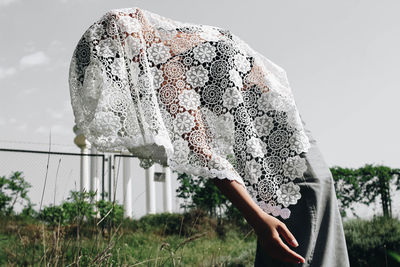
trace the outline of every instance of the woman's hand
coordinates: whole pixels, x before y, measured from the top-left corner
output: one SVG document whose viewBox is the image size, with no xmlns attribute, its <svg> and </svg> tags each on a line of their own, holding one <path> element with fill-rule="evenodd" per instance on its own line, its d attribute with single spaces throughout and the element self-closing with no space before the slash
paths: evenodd
<svg viewBox="0 0 400 267">
<path fill-rule="evenodd" d="M 257 223 L 253 227 L 260 243 L 264 248 L 267 253 L 273 258 L 284 261 L 295 263 L 303 263 L 305 262 L 304 258 L 297 253 L 292 250 L 285 244 L 281 238 L 281 236 L 285 239 L 287 243 L 294 247 L 298 247 L 298 244 L 292 233 L 288 229 L 284 223 L 272 216 L 266 213 L 262 213 Z"/>
<path fill-rule="evenodd" d="M 281 236 L 292 246 L 297 247 L 297 243 L 294 237 L 284 223 L 263 211 L 251 198 L 244 186 L 242 186 L 239 182 L 226 179 L 213 178 L 214 183 L 225 196 L 235 205 L 255 231 L 259 239 L 261 244 L 269 255 L 274 258 L 284 261 L 296 263 L 305 262 L 304 258 L 292 250 L 282 241 Z"/>
</svg>

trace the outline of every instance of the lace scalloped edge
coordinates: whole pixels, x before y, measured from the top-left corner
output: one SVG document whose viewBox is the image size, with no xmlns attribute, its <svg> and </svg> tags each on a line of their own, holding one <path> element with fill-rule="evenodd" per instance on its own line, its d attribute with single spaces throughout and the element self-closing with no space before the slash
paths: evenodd
<svg viewBox="0 0 400 267">
<path fill-rule="evenodd" d="M 265 212 L 274 216 L 280 216 L 284 219 L 288 219 L 290 217 L 291 213 L 290 209 L 286 207 L 282 207 L 281 205 L 276 205 L 274 206 L 262 200 L 260 201 L 256 200 L 248 191 L 243 179 L 240 175 L 235 172 L 227 171 L 221 171 L 205 168 L 187 167 L 186 165 L 174 164 L 174 162 L 170 160 L 172 157 L 173 149 L 170 145 L 170 141 L 164 139 L 164 136 L 159 135 L 152 138 L 152 139 L 156 144 L 165 148 L 167 155 L 168 166 L 173 170 L 191 174 L 196 176 L 200 176 L 208 178 L 214 178 L 223 179 L 234 180 L 238 182 L 244 187 L 246 191 L 250 196 L 253 201 Z M 305 146 L 299 154 L 308 152 L 311 145 L 307 136 L 307 141 Z M 307 169 L 302 173 L 302 177 L 307 170 Z M 171 148 L 169 150 L 167 146 Z M 204 170 L 203 172 L 200 170 Z"/>
<path fill-rule="evenodd" d="M 280 216 L 284 219 L 290 218 L 291 210 L 287 207 L 283 207 L 280 205 L 272 205 L 262 200 L 260 201 L 256 200 L 248 191 L 242 177 L 237 172 L 229 170 L 223 170 L 221 171 L 204 167 L 191 167 L 184 164 L 177 164 L 172 160 L 174 151 L 169 138 L 166 134 L 159 134 L 154 136 L 148 136 L 144 139 L 149 140 L 149 144 L 154 143 L 159 146 L 162 146 L 165 150 L 167 158 L 167 164 L 171 169 L 175 171 L 208 178 L 229 179 L 227 180 L 236 181 L 243 186 L 253 201 L 265 212 L 274 216 Z M 99 151 L 118 148 L 123 148 L 125 144 L 113 145 L 109 143 L 108 147 L 98 147 Z M 298 154 L 307 153 L 311 145 L 308 140 L 303 150 Z M 142 145 L 146 145 L 141 138 L 141 142 L 137 142 L 132 145 L 131 143 L 130 147 L 139 147 Z M 90 134 L 85 130 L 83 131 L 89 142 L 94 141 Z M 100 144 L 93 142 L 95 146 Z"/>
<path fill-rule="evenodd" d="M 146 144 L 150 144 L 154 143 L 159 146 L 162 146 L 165 150 L 167 158 L 167 164 L 171 169 L 175 171 L 208 178 L 228 179 L 232 181 L 234 180 L 243 186 L 254 202 L 265 212 L 274 216 L 281 216 L 284 220 L 290 217 L 291 212 L 289 208 L 278 205 L 272 205 L 262 200 L 260 201 L 256 200 L 249 192 L 241 176 L 237 172 L 230 170 L 221 170 L 221 171 L 204 167 L 191 167 L 184 164 L 178 164 L 172 160 L 174 151 L 172 144 L 167 134 L 159 134 L 154 136 L 148 135 L 145 139 L 149 142 Z M 96 138 L 91 135 L 89 130 L 85 127 L 83 127 L 83 131 L 88 141 L 94 145 L 96 145 L 99 151 L 105 151 L 111 149 L 122 149 L 127 146 L 123 142 L 111 144 L 109 142 L 107 147 L 100 146 L 100 144 L 96 142 Z M 137 139 L 135 143 L 131 143 L 129 147 L 133 148 L 143 146 L 141 145 L 146 145 L 142 138 L 139 142 Z M 303 153 L 308 151 L 311 145 L 307 140 L 305 147 L 299 154 Z"/>
<path fill-rule="evenodd" d="M 151 138 L 158 146 L 163 146 L 167 154 L 167 163 L 170 168 L 174 170 L 190 174 L 197 176 L 200 176 L 208 178 L 217 178 L 222 179 L 226 178 L 230 180 L 235 180 L 241 184 L 245 188 L 246 188 L 245 184 L 243 180 L 240 175 L 234 172 L 220 171 L 213 169 L 204 168 L 198 167 L 189 167 L 186 165 L 180 164 L 176 164 L 171 160 L 173 156 L 174 151 L 170 141 L 165 139 L 165 135 L 158 135 Z"/>
</svg>

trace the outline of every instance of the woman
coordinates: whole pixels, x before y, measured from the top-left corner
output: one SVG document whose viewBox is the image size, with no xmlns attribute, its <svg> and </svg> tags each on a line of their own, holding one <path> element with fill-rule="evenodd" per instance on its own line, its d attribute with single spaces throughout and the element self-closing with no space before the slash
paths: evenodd
<svg viewBox="0 0 400 267">
<path fill-rule="evenodd" d="M 296 227 L 302 222 L 313 229 L 310 236 L 300 239 L 304 242 L 319 234 L 320 227 L 315 228 L 313 224 L 321 221 L 302 219 L 307 211 L 314 207 L 313 198 L 305 199 L 300 195 L 307 192 L 301 182 L 303 175 L 307 170 L 306 157 L 311 144 L 302 124 L 287 80 L 285 71 L 257 52 L 230 31 L 216 27 L 179 22 L 139 8 L 113 9 L 90 26 L 79 41 L 71 61 L 69 81 L 72 105 L 76 124 L 90 143 L 100 151 L 127 150 L 140 158 L 142 167 L 148 167 L 155 162 L 170 166 L 173 170 L 214 179 L 217 186 L 239 209 L 258 235 L 259 245 L 256 262 L 260 262 L 263 255 L 294 263 L 304 262 L 313 258 L 307 253 L 320 246 L 316 243 L 307 244 L 308 249 L 303 251 L 304 244 L 299 245 L 299 253 L 307 251 L 303 256 L 292 250 L 281 239 L 281 235 L 290 246 L 297 246 L 295 238 L 281 220 L 291 219 Z M 324 217 L 326 209 L 315 209 L 316 215 Z M 331 241 L 330 235 L 318 241 Z M 345 241 L 334 233 L 341 245 Z M 338 220 L 329 221 L 329 227 Z M 339 255 L 335 252 L 324 257 Z M 336 206 L 328 214 L 334 214 Z"/>
<path fill-rule="evenodd" d="M 306 154 L 307 170 L 304 174 L 304 180 L 297 182 L 303 197 L 292 211 L 292 216 L 283 223 L 260 211 L 242 190 L 240 186 L 225 180 L 214 180 L 219 189 L 235 204 L 253 227 L 258 237 L 255 263 L 254 267 L 269 266 L 297 266 L 290 263 L 297 260 L 302 256 L 301 262 L 306 266 L 350 266 L 341 219 L 337 204 L 332 175 L 318 148 L 317 142 L 311 134 L 310 129 L 304 128 L 311 143 L 311 147 Z M 282 234 L 284 240 L 295 247 L 293 252 L 277 235 Z M 285 264 L 281 261 L 289 261 Z"/>
</svg>

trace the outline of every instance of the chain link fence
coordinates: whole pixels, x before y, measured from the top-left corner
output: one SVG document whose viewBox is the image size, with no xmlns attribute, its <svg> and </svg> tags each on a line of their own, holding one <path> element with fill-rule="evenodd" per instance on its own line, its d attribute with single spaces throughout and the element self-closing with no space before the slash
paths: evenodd
<svg viewBox="0 0 400 267">
<path fill-rule="evenodd" d="M 25 180 L 31 185 L 28 192 L 28 196 L 34 205 L 34 209 L 38 210 L 42 201 L 42 206 L 57 205 L 68 198 L 70 191 L 78 191 L 80 188 L 80 179 L 81 153 L 59 152 L 3 148 L 0 148 L 0 176 L 4 176 L 9 177 L 14 171 L 20 171 Z M 123 158 L 128 157 L 132 158 L 131 162 L 134 179 L 133 184 L 133 209 L 135 218 L 145 214 L 145 170 L 139 167 L 139 160 L 133 156 L 109 153 L 100 154 L 84 154 L 90 158 L 89 162 L 97 159 L 97 163 L 92 170 L 89 163 L 90 174 L 99 177 L 100 184 L 97 186 L 100 190 L 100 194 L 104 199 L 112 201 L 115 199 L 119 204 L 123 204 Z M 181 211 L 180 205 L 181 201 L 174 192 L 178 186 L 178 182 L 176 179 L 177 174 L 174 172 L 172 181 L 173 211 L 177 212 Z M 162 182 L 156 182 L 157 212 L 163 212 L 162 193 Z M 22 207 L 19 203 L 13 208 L 17 212 L 21 211 Z"/>
</svg>

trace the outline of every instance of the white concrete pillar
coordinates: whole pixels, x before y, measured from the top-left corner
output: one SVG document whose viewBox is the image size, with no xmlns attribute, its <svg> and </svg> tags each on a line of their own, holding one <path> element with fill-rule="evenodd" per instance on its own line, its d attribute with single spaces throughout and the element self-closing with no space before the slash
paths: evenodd
<svg viewBox="0 0 400 267">
<path fill-rule="evenodd" d="M 124 217 L 132 218 L 132 178 L 131 169 L 132 161 L 130 157 L 123 157 L 123 197 L 124 213 Z"/>
<path fill-rule="evenodd" d="M 154 163 L 152 166 L 146 169 L 145 168 L 146 184 L 146 204 L 147 214 L 155 214 L 156 212 L 155 192 L 154 170 Z"/>
<path fill-rule="evenodd" d="M 163 194 L 164 212 L 168 212 L 171 213 L 172 211 L 172 192 L 171 179 L 171 172 L 170 167 L 164 165 L 163 170 L 165 176 L 165 180 L 163 186 Z"/>
<path fill-rule="evenodd" d="M 89 179 L 90 173 L 89 165 L 90 157 L 82 154 L 88 154 L 90 146 L 91 145 L 87 142 L 86 141 L 86 145 L 81 146 L 81 159 L 80 178 L 80 190 L 81 192 L 90 190 L 90 183 Z"/>
<path fill-rule="evenodd" d="M 91 156 L 90 159 L 90 190 L 96 192 L 95 201 L 99 201 L 101 193 L 100 190 L 100 178 L 101 174 L 99 170 L 98 171 L 100 157 L 95 156 Z M 97 154 L 97 150 L 93 145 L 91 148 L 91 154 Z"/>
<path fill-rule="evenodd" d="M 101 196 L 101 190 L 100 185 L 101 173 L 98 168 L 100 166 L 101 162 L 100 163 L 101 158 L 96 156 L 90 156 L 90 190 L 97 193 L 96 194 L 94 200 L 96 202 L 100 200 Z M 98 154 L 96 149 L 92 144 L 90 151 L 91 154 Z M 100 219 L 100 213 L 96 206 L 94 210 L 96 213 L 96 217 Z"/>
</svg>

